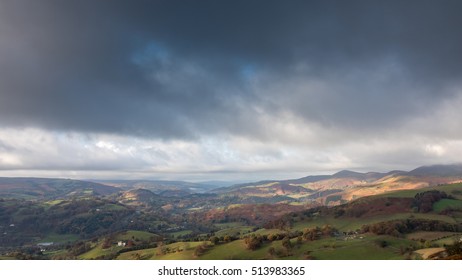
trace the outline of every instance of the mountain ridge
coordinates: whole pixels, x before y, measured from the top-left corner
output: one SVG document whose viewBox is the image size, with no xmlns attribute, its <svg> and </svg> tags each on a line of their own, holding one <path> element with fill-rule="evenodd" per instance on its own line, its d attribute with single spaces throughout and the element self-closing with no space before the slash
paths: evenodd
<svg viewBox="0 0 462 280">
<path fill-rule="evenodd" d="M 232 186 L 213 190 L 213 192 L 220 193 L 230 193 L 242 197 L 251 195 L 260 197 L 265 196 L 269 197 L 283 194 L 292 198 L 296 198 L 301 201 L 306 201 L 317 202 L 326 205 L 337 205 L 360 197 L 378 194 L 401 189 L 414 189 L 432 186 L 440 184 L 453 183 L 462 181 L 462 164 L 449 164 L 447 165 L 438 165 L 422 166 L 410 171 L 393 170 L 388 172 L 359 172 L 348 170 L 342 170 L 331 175 L 312 175 L 296 179 L 284 180 L 261 181 L 252 183 L 234 185 Z"/>
<path fill-rule="evenodd" d="M 218 195 L 229 195 L 252 200 L 273 202 L 276 195 L 278 201 L 297 201 L 305 203 L 314 202 L 326 205 L 335 205 L 364 196 L 373 195 L 395 190 L 421 188 L 445 183 L 458 182 L 462 181 L 462 164 L 437 164 L 418 167 L 410 171 L 395 170 L 387 172 L 360 172 L 348 170 L 342 170 L 330 175 L 311 175 L 297 179 L 279 180 L 264 180 L 256 182 L 243 183 L 219 188 L 201 183 L 193 183 L 185 181 L 147 180 L 81 180 L 54 178 L 22 177 L 0 177 L 0 194 L 4 197 L 12 197 L 40 199 L 61 198 L 95 195 L 100 196 L 138 189 L 148 190 L 154 194 L 164 197 L 187 197 L 196 193 L 208 193 Z"/>
</svg>

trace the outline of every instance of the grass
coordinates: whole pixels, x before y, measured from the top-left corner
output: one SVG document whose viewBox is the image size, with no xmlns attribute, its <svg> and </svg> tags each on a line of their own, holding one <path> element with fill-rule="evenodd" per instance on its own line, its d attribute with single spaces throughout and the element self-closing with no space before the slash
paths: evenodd
<svg viewBox="0 0 462 280">
<path fill-rule="evenodd" d="M 182 231 L 181 231 L 170 233 L 175 239 L 181 237 L 179 236 L 190 234 L 194 232 L 190 230 L 184 230 Z"/>
<path fill-rule="evenodd" d="M 272 234 L 284 233 L 287 232 L 279 229 L 267 229 L 261 228 L 263 229 L 259 229 L 253 232 L 248 233 L 243 235 L 245 236 L 253 234 L 267 235 Z"/>
<path fill-rule="evenodd" d="M 424 240 L 433 241 L 438 239 L 442 239 L 448 237 L 453 236 L 457 233 L 451 232 L 429 231 L 419 231 L 417 232 L 411 233 L 406 235 L 407 240 L 408 239 L 415 240 Z"/>
<path fill-rule="evenodd" d="M 398 214 L 386 215 L 378 215 L 370 217 L 360 218 L 345 217 L 335 218 L 331 216 L 320 217 L 313 217 L 304 221 L 298 222 L 293 225 L 293 230 L 303 230 L 304 228 L 321 227 L 325 225 L 330 225 L 334 227 L 340 231 L 347 231 L 360 229 L 362 225 L 369 224 L 373 224 L 385 221 L 395 220 L 414 219 L 418 219 L 435 220 L 442 221 L 450 223 L 456 223 L 459 221 L 453 217 L 431 213 L 396 213 Z"/>
<path fill-rule="evenodd" d="M 422 189 L 416 189 L 406 190 L 402 190 L 387 192 L 382 194 L 374 195 L 374 197 L 389 197 L 408 198 L 413 198 L 418 193 L 424 192 L 426 191 L 436 189 L 434 188 L 426 188 Z"/>
<path fill-rule="evenodd" d="M 221 260 L 230 259 L 264 259 L 270 246 L 266 245 L 259 249 L 254 251 L 250 251 L 245 248 L 244 240 L 237 240 L 228 243 L 212 246 L 202 255 L 198 257 L 194 257 L 194 249 L 204 242 L 180 242 L 167 245 L 163 247 L 168 248 L 172 251 L 176 251 L 173 253 L 168 253 L 163 255 L 159 254 L 159 248 L 155 248 L 128 252 L 120 254 L 117 259 L 134 259 L 138 258 L 142 259 L 163 260 L 180 260 L 203 259 Z"/>
<path fill-rule="evenodd" d="M 217 260 L 238 259 L 263 259 L 267 257 L 267 251 L 270 246 L 267 244 L 256 250 L 252 251 L 246 249 L 245 247 L 244 240 L 236 240 L 231 242 L 215 246 L 210 249 L 204 254 L 199 259 Z"/>
<path fill-rule="evenodd" d="M 312 250 L 311 257 L 312 255 L 315 259 L 332 260 L 380 260 L 405 259 L 405 256 L 400 254 L 400 247 L 405 247 L 415 242 L 413 242 L 408 240 L 386 236 L 365 235 L 361 240 L 360 238 L 352 239 L 346 241 L 338 240 L 331 238 L 319 241 L 309 245 L 306 249 Z M 386 247 L 382 247 L 376 244 L 379 241 L 386 241 L 387 245 Z"/>
<path fill-rule="evenodd" d="M 458 223 L 458 220 L 453 217 L 448 216 L 444 215 L 440 215 L 432 213 L 413 213 L 411 216 L 416 219 L 420 219 L 435 220 L 441 221 L 449 223 Z"/>
<path fill-rule="evenodd" d="M 292 255 L 280 257 L 282 259 L 300 259 L 311 258 L 323 260 L 366 260 L 404 259 L 406 256 L 400 254 L 400 247 L 406 247 L 416 242 L 389 236 L 362 235 L 352 239 L 345 240 L 333 237 L 312 241 L 303 241 L 302 244 L 297 244 L 295 239 L 290 240 L 294 246 L 290 253 Z M 268 248 L 272 246 L 277 250 L 285 250 L 282 246 L 282 241 L 276 241 L 267 246 L 266 253 Z M 388 245 L 383 248 L 376 244 L 376 240 L 385 240 Z"/>
<path fill-rule="evenodd" d="M 205 253 L 198 257 L 194 256 L 194 248 L 203 243 L 201 242 L 179 242 L 163 246 L 173 252 L 162 255 L 158 253 L 161 251 L 157 248 L 133 251 L 120 254 L 119 259 L 145 259 L 168 260 L 181 260 L 196 259 L 223 260 L 240 259 L 244 260 L 255 259 L 304 259 L 308 256 L 311 258 L 329 260 L 367 260 L 404 259 L 408 256 L 400 253 L 401 249 L 411 246 L 418 246 L 420 243 L 410 240 L 388 236 L 362 235 L 352 239 L 345 240 L 332 237 L 313 241 L 304 241 L 300 244 L 297 244 L 296 239 L 292 239 L 293 248 L 288 252 L 282 245 L 282 241 L 265 242 L 260 248 L 252 251 L 245 248 L 244 240 L 236 240 L 228 243 L 224 243 L 209 247 Z M 385 241 L 388 246 L 382 247 L 378 245 L 379 241 Z M 270 255 L 269 250 L 272 247 L 277 254 Z"/>
<path fill-rule="evenodd" d="M 65 200 L 58 199 L 56 200 L 51 200 L 44 203 L 45 205 L 52 206 L 56 205 L 64 201 Z"/>
<path fill-rule="evenodd" d="M 455 235 L 451 236 L 434 241 L 433 243 L 440 246 L 449 245 L 450 245 L 457 241 L 461 240 L 462 236 L 459 232 L 458 234 L 453 234 Z"/>
<path fill-rule="evenodd" d="M 177 242 L 177 243 L 166 245 L 163 247 L 169 250 L 174 253 L 160 254 L 160 248 L 155 248 L 139 250 L 127 252 L 120 254 L 117 259 L 124 260 L 140 259 L 147 260 L 149 259 L 154 260 L 187 260 L 194 259 L 194 249 L 198 246 L 204 242 Z"/>
<path fill-rule="evenodd" d="M 451 195 L 459 199 L 462 199 L 462 183 L 458 183 L 454 184 L 450 184 L 431 187 L 422 188 L 409 190 L 403 190 L 395 191 L 377 195 L 376 197 L 406 197 L 410 198 L 414 197 L 417 193 L 419 193 L 431 190 L 437 190 L 446 192 L 449 195 Z"/>
<path fill-rule="evenodd" d="M 119 211 L 126 210 L 126 207 L 125 207 L 121 205 L 111 204 L 108 204 L 104 205 L 103 209 L 106 211 Z"/>
<path fill-rule="evenodd" d="M 441 200 L 433 204 L 433 211 L 437 212 L 438 213 L 446 209 L 458 209 L 458 210 L 462 209 L 462 200 L 448 199 L 441 199 Z"/>
<path fill-rule="evenodd" d="M 73 234 L 58 234 L 52 233 L 47 235 L 38 242 L 43 243 L 49 242 L 58 243 L 64 243 L 77 241 L 79 239 L 79 235 Z"/>
<path fill-rule="evenodd" d="M 243 226 L 243 224 L 239 222 L 231 222 L 227 223 L 216 223 L 213 225 L 220 229 L 235 228 L 241 226 Z"/>
<path fill-rule="evenodd" d="M 117 234 L 115 238 L 117 240 L 127 240 L 132 239 L 144 241 L 148 241 L 152 238 L 158 238 L 159 236 L 155 234 L 149 232 L 143 231 L 130 230 L 125 232 Z"/>
<path fill-rule="evenodd" d="M 215 236 L 219 237 L 223 237 L 227 235 L 232 236 L 241 236 L 246 235 L 250 233 L 259 233 L 263 234 L 262 229 L 255 231 L 253 231 L 255 227 L 243 225 L 245 224 L 238 222 L 230 222 L 228 223 L 215 223 L 214 226 L 216 226 L 219 230 L 215 232 Z"/>
<path fill-rule="evenodd" d="M 47 251 L 43 252 L 43 255 L 48 257 L 51 258 L 56 257 L 54 256 L 59 256 L 66 255 L 67 251 L 65 249 L 61 249 L 59 250 L 45 250 Z"/>
<path fill-rule="evenodd" d="M 102 249 L 102 243 L 101 241 L 94 244 L 92 249 L 78 256 L 79 259 L 95 259 L 104 256 L 117 253 L 125 247 L 114 245 L 106 249 Z M 114 241 L 116 242 L 120 240 L 124 241 L 132 239 L 136 239 L 144 241 L 149 241 L 152 237 L 156 238 L 160 236 L 155 234 L 143 231 L 129 230 L 130 231 L 121 232 L 115 236 Z"/>
<path fill-rule="evenodd" d="M 172 251 L 177 251 L 174 253 L 170 253 L 163 255 L 155 255 L 150 259 L 169 260 L 181 260 L 194 259 L 194 249 L 198 246 L 204 243 L 205 242 L 178 242 L 180 243 L 175 243 L 168 245 L 164 246 L 170 249 Z M 209 244 L 208 241 L 207 244 Z"/>
<path fill-rule="evenodd" d="M 97 244 L 96 246 L 87 252 L 82 254 L 78 256 L 78 259 L 95 259 L 102 256 L 108 255 L 113 253 L 117 253 L 118 251 L 122 249 L 122 247 L 112 246 L 111 247 L 107 249 L 103 249 L 102 246 L 102 244 Z"/>
<path fill-rule="evenodd" d="M 237 226 L 239 227 L 232 228 L 228 228 L 220 230 L 215 233 L 215 236 L 219 237 L 228 235 L 229 236 L 240 236 L 249 233 L 253 232 L 254 227 L 250 226 Z"/>
</svg>

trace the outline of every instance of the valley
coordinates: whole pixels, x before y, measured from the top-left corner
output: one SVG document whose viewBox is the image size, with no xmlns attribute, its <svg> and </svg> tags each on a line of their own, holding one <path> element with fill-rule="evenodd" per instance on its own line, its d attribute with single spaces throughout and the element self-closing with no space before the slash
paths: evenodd
<svg viewBox="0 0 462 280">
<path fill-rule="evenodd" d="M 423 166 L 409 172 L 401 171 L 360 173 L 351 171 L 341 171 L 332 175 L 310 176 L 293 180 L 265 181 L 220 187 L 207 184 L 176 181 L 125 180 L 106 180 L 102 181 L 36 178 L 0 178 L 0 259 L 396 259 L 461 258 L 462 224 L 462 165 Z"/>
</svg>

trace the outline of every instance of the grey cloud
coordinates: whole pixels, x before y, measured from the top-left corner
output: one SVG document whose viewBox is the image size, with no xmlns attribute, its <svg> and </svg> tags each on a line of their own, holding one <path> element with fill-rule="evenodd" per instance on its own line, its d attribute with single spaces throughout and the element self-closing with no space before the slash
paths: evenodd
<svg viewBox="0 0 462 280">
<path fill-rule="evenodd" d="M 258 121 L 261 115 L 276 115 L 287 110 L 311 122 L 368 131 L 393 127 L 404 119 L 412 118 L 424 108 L 454 97 L 447 88 L 457 84 L 461 76 L 462 22 L 460 1 L 209 1 L 49 1 L 0 1 L 0 124 L 7 126 L 35 126 L 50 129 L 101 132 L 169 138 L 192 138 L 210 134 L 238 134 L 250 137 L 264 137 L 266 128 Z M 310 81 L 319 81 L 325 89 L 310 88 Z"/>
</svg>

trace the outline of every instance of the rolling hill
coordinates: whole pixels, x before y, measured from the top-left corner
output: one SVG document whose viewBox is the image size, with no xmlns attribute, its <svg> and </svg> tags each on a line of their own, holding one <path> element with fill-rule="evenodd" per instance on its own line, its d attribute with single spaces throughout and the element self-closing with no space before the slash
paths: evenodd
<svg viewBox="0 0 462 280">
<path fill-rule="evenodd" d="M 154 259 L 167 260 L 190 259 L 282 259 L 368 260 L 447 258 L 458 258 L 458 255 L 449 256 L 446 249 L 462 237 L 462 184 L 448 184 L 429 189 L 402 190 L 374 196 L 366 197 L 335 207 L 317 207 L 313 209 L 289 212 L 263 227 L 245 227 L 237 223 L 217 224 L 218 230 L 211 234 L 203 235 L 193 239 L 154 244 L 145 248 L 132 247 L 121 250 L 114 245 L 105 252 L 99 249 L 101 245 L 95 245 L 91 252 L 98 251 L 100 258 L 111 257 L 119 259 Z M 253 210 L 248 215 L 256 214 Z"/>
<path fill-rule="evenodd" d="M 65 179 L 35 178 L 0 178 L 0 258 L 49 258 L 160 259 L 342 259 L 397 259 L 427 257 L 440 257 L 445 251 L 443 245 L 449 246 L 462 233 L 462 169 L 460 165 L 422 166 L 411 171 L 371 172 L 364 173 L 344 170 L 331 175 L 309 176 L 297 179 L 240 184 L 213 190 L 199 184 L 176 181 L 109 181 L 105 183 Z M 47 246 L 48 253 L 42 254 L 43 246 Z"/>
<path fill-rule="evenodd" d="M 98 183 L 78 180 L 66 179 L 44 178 L 12 178 L 0 177 L 0 196 L 6 198 L 44 199 L 56 199 L 76 197 L 87 196 L 104 196 L 113 194 L 119 192 L 119 189 L 114 187 Z"/>
<path fill-rule="evenodd" d="M 148 190 L 156 194 L 167 196 L 176 196 L 180 197 L 195 193 L 203 193 L 215 188 L 217 188 L 213 185 L 206 184 L 200 183 L 196 183 L 181 181 L 148 180 L 92 180 L 95 182 L 110 186 L 116 187 L 122 190 L 143 189 Z"/>
<path fill-rule="evenodd" d="M 326 205 L 336 205 L 362 197 L 406 189 L 417 189 L 442 184 L 462 182 L 462 165 L 455 164 L 453 165 L 442 165 L 426 166 L 420 167 L 408 172 L 402 171 L 391 171 L 386 173 L 374 172 L 363 173 L 346 170 L 341 171 L 331 175 L 321 175 L 309 176 L 297 179 L 274 181 L 264 181 L 235 185 L 214 190 L 212 191 L 219 194 L 230 194 L 242 197 L 256 197 L 269 199 L 276 196 L 284 196 L 291 199 L 295 199 L 300 202 L 309 203 L 307 202 L 320 203 Z"/>
</svg>

